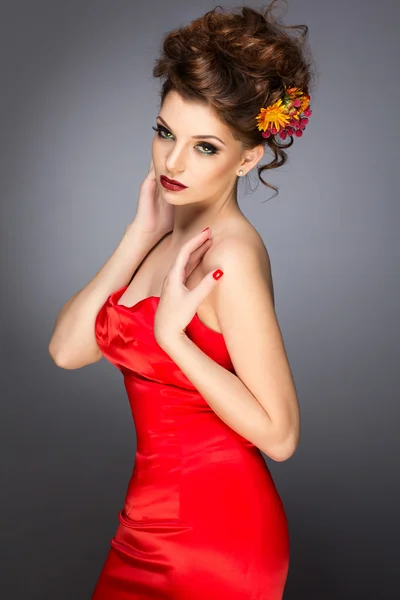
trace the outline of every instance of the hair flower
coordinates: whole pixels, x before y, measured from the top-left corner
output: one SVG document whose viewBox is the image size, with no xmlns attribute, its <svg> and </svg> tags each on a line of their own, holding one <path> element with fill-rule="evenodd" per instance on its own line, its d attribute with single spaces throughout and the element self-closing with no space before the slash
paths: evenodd
<svg viewBox="0 0 400 600">
<path fill-rule="evenodd" d="M 284 97 L 279 99 L 271 105 L 266 107 L 262 107 L 256 118 L 258 129 L 263 132 L 263 137 L 267 138 L 274 134 L 278 133 L 284 139 L 289 135 L 301 136 L 308 122 L 308 118 L 312 112 L 309 106 L 310 98 L 308 92 L 296 87 L 285 87 Z"/>
</svg>

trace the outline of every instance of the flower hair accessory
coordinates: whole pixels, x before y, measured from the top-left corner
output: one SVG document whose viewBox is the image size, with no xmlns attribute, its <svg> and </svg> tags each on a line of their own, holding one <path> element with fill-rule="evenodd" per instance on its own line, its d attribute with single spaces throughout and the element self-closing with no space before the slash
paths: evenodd
<svg viewBox="0 0 400 600">
<path fill-rule="evenodd" d="M 307 90 L 303 92 L 300 88 L 294 87 L 289 88 L 285 87 L 284 97 L 278 100 L 273 104 L 265 108 L 262 108 L 256 118 L 258 122 L 257 126 L 260 131 L 263 131 L 262 136 L 266 138 L 278 133 L 283 140 L 288 136 L 293 135 L 301 137 L 309 119 L 307 118 L 313 113 L 309 106 L 310 98 Z"/>
</svg>

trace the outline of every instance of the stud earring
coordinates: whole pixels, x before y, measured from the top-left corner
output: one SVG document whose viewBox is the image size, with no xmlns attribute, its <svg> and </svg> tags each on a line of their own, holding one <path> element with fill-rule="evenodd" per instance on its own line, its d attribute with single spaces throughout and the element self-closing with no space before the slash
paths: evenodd
<svg viewBox="0 0 400 600">
<path fill-rule="evenodd" d="M 239 171 L 239 176 L 243 175 L 243 171 L 241 168 Z"/>
</svg>

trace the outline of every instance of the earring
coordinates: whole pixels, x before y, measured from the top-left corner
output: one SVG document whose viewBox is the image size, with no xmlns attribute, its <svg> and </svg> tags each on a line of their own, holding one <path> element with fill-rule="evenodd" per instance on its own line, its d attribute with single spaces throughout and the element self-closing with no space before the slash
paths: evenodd
<svg viewBox="0 0 400 600">
<path fill-rule="evenodd" d="M 241 168 L 239 171 L 239 175 L 240 177 L 243 173 L 243 171 Z"/>
</svg>

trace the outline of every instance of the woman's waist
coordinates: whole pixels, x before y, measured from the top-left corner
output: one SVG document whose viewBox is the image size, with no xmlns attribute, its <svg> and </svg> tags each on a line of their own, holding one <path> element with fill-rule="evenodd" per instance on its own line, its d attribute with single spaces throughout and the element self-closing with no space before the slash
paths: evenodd
<svg viewBox="0 0 400 600">
<path fill-rule="evenodd" d="M 260 451 L 256 448 L 242 448 L 227 446 L 221 446 L 209 448 L 205 442 L 204 448 L 197 448 L 178 446 L 149 451 L 148 447 L 144 450 L 137 449 L 130 485 L 135 490 L 154 488 L 161 490 L 178 486 L 190 480 L 195 487 L 215 481 L 227 482 L 234 481 L 236 485 L 247 485 L 249 481 L 270 481 L 271 475 Z"/>
<path fill-rule="evenodd" d="M 228 467 L 239 467 L 245 465 L 247 469 L 252 466 L 266 468 L 265 462 L 259 449 L 252 444 L 247 445 L 218 438 L 206 438 L 199 442 L 187 441 L 183 442 L 179 436 L 151 436 L 147 435 L 138 437 L 137 443 L 134 467 L 136 471 L 150 470 L 155 473 L 162 472 L 174 471 L 178 468 L 182 471 L 197 469 L 204 470 L 211 468 L 219 470 Z"/>
<path fill-rule="evenodd" d="M 260 514 L 266 507 L 280 505 L 280 499 L 269 470 L 261 455 L 242 458 L 237 455 L 203 455 L 194 458 L 182 456 L 180 461 L 154 461 L 141 459 L 136 462 L 128 488 L 125 501 L 125 511 L 133 519 L 177 519 L 182 518 L 190 523 L 190 516 L 214 510 L 220 519 L 229 506 L 236 512 L 260 510 Z"/>
<path fill-rule="evenodd" d="M 251 442 L 236 432 L 223 422 L 215 413 L 211 414 L 193 414 L 189 417 L 179 418 L 168 415 L 158 416 L 154 415 L 145 422 L 134 414 L 134 420 L 137 437 L 137 457 L 162 460 L 164 456 L 168 459 L 174 457 L 180 457 L 186 461 L 205 462 L 223 460 L 247 460 L 259 462 L 262 458 L 260 450 Z"/>
</svg>

